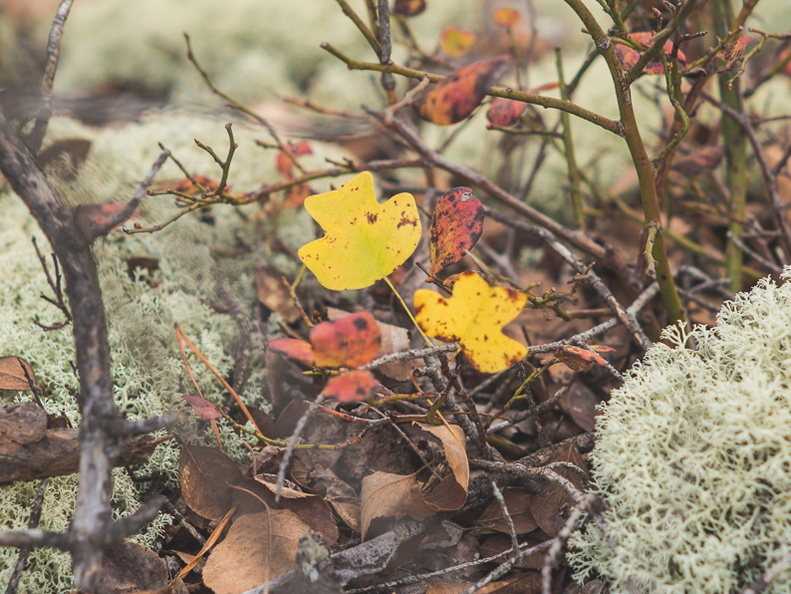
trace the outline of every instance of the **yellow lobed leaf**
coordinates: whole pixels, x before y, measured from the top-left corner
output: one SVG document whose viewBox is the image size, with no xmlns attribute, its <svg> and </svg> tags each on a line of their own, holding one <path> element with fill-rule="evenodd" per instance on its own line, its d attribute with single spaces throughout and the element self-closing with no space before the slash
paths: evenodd
<svg viewBox="0 0 791 594">
<path fill-rule="evenodd" d="M 363 172 L 336 190 L 308 197 L 303 205 L 325 232 L 325 236 L 303 246 L 298 252 L 299 256 L 324 287 L 333 290 L 348 290 L 364 288 L 387 276 L 410 257 L 416 248 L 421 236 L 421 223 L 414 197 L 408 193 L 399 193 L 381 205 L 376 201 L 372 174 Z"/>
<path fill-rule="evenodd" d="M 415 292 L 414 299 L 417 322 L 426 333 L 433 337 L 450 342 L 458 340 L 465 355 L 476 369 L 484 373 L 495 373 L 505 369 L 526 356 L 526 346 L 502 334 L 502 327 L 518 316 L 528 297 L 522 292 L 502 287 L 492 287 L 478 274 L 469 271 L 460 275 L 453 288 L 452 296 L 446 299 L 434 291 L 422 289 Z"/>
</svg>

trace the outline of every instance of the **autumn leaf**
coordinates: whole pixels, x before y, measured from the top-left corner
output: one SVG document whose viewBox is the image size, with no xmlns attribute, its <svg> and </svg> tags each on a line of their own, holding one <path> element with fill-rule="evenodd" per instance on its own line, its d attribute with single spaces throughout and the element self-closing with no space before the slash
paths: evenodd
<svg viewBox="0 0 791 594">
<path fill-rule="evenodd" d="M 32 385 L 36 381 L 32 367 L 30 363 L 20 357 L 12 356 L 0 357 L 0 390 L 32 390 Z"/>
<path fill-rule="evenodd" d="M 594 351 L 605 352 L 614 352 L 612 348 L 603 346 L 591 347 L 595 350 L 588 350 L 584 348 L 572 345 L 565 345 L 554 354 L 559 360 L 574 371 L 580 372 L 588 370 L 594 364 L 605 366 L 608 362 Z"/>
<path fill-rule="evenodd" d="M 495 58 L 471 64 L 460 69 L 428 91 L 416 105 L 416 112 L 423 119 L 437 125 L 450 125 L 464 120 L 474 112 L 484 99 L 491 85 L 495 83 L 504 72 L 509 59 L 506 55 Z"/>
<path fill-rule="evenodd" d="M 305 140 L 296 144 L 289 143 L 284 146 L 282 150 L 278 152 L 276 159 L 276 168 L 281 174 L 290 179 L 293 177 L 292 172 L 294 165 L 294 158 L 303 155 L 312 154 L 312 149 L 310 143 Z"/>
<path fill-rule="evenodd" d="M 524 293 L 504 287 L 492 287 L 478 274 L 469 271 L 460 275 L 453 288 L 453 294 L 448 300 L 431 290 L 422 289 L 415 292 L 414 301 L 418 324 L 431 336 L 449 342 L 458 340 L 464 353 L 476 369 L 483 373 L 495 373 L 505 369 L 526 356 L 526 346 L 502 334 L 502 327 L 517 316 L 525 305 L 527 297 Z"/>
<path fill-rule="evenodd" d="M 527 108 L 527 104 L 523 102 L 502 98 L 496 98 L 491 103 L 487 111 L 486 116 L 490 123 L 495 126 L 502 127 L 507 127 L 512 126 L 517 123 Z"/>
<path fill-rule="evenodd" d="M 615 46 L 615 50 L 625 70 L 630 70 L 637 62 L 643 53 L 621 43 L 616 42 Z M 630 34 L 630 38 L 637 43 L 650 47 L 653 43 L 653 32 L 638 32 Z M 659 59 L 654 59 L 647 64 L 642 73 L 657 75 L 664 74 L 664 67 L 662 63 Z M 665 54 L 669 55 L 673 48 L 673 41 L 668 41 L 663 45 L 663 50 Z M 680 61 L 685 61 L 686 57 L 683 52 L 679 50 L 677 56 Z"/>
<path fill-rule="evenodd" d="M 496 25 L 506 28 L 512 28 L 520 22 L 521 18 L 519 12 L 513 8 L 509 7 L 505 7 L 495 10 L 492 14 L 492 19 Z"/>
<path fill-rule="evenodd" d="M 426 7 L 426 3 L 425 0 L 395 0 L 392 10 L 393 14 L 408 17 L 413 17 L 418 15 L 425 11 Z"/>
<path fill-rule="evenodd" d="M 310 332 L 310 341 L 313 347 L 316 363 L 320 367 L 355 367 L 369 363 L 378 354 L 381 344 L 381 334 L 375 319 L 368 311 L 357 312 L 333 321 L 323 322 L 315 326 Z"/>
<path fill-rule="evenodd" d="M 474 43 L 476 39 L 475 33 L 460 27 L 449 25 L 442 30 L 439 41 L 442 52 L 449 58 L 457 58 L 467 53 Z"/>
<path fill-rule="evenodd" d="M 448 266 L 460 260 L 477 242 L 482 232 L 484 216 L 484 208 L 479 199 L 475 196 L 470 188 L 464 187 L 456 187 L 445 193 L 439 198 L 432 214 L 429 236 L 430 244 L 431 274 L 435 275 Z"/>
<path fill-rule="evenodd" d="M 222 418 L 222 413 L 213 404 L 201 397 L 188 395 L 182 395 L 183 399 L 190 405 L 197 416 L 204 421 L 209 421 Z"/>
<path fill-rule="evenodd" d="M 414 197 L 407 193 L 400 193 L 380 205 L 375 198 L 373 176 L 368 172 L 363 172 L 336 190 L 308 197 L 305 201 L 305 208 L 325 232 L 325 236 L 302 247 L 298 252 L 299 256 L 324 287 L 333 290 L 348 290 L 365 288 L 388 275 L 409 258 L 416 248 L 421 236 L 421 224 Z"/>
<path fill-rule="evenodd" d="M 366 370 L 352 370 L 332 378 L 327 383 L 323 392 L 325 396 L 344 403 L 353 402 L 362 402 L 367 400 L 374 396 L 381 384 L 375 379 L 370 371 Z"/>
<path fill-rule="evenodd" d="M 309 342 L 297 339 L 285 338 L 271 340 L 267 344 L 268 349 L 282 354 L 307 365 L 325 368 L 330 367 L 356 367 L 367 364 L 377 356 L 381 347 L 381 332 L 376 321 L 369 312 L 363 311 L 318 324 L 310 331 Z"/>
</svg>

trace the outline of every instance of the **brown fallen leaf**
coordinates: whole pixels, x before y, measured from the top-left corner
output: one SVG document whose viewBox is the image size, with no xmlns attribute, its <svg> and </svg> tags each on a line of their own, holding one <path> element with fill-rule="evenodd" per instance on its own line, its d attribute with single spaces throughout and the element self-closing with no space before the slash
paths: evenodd
<svg viewBox="0 0 791 594">
<path fill-rule="evenodd" d="M 564 524 L 568 514 L 574 503 L 572 497 L 558 484 L 548 482 L 546 486 L 542 492 L 533 496 L 531 503 L 531 512 L 539 526 L 548 536 L 555 537 Z M 583 470 L 587 478 L 587 467 L 575 443 L 569 442 L 555 451 L 549 459 L 547 463 L 560 462 L 570 462 Z M 579 490 L 583 490 L 583 483 L 579 474 L 569 469 L 561 468 L 556 471 L 559 475 L 568 480 Z"/>
<path fill-rule="evenodd" d="M 232 506 L 233 488 L 242 479 L 242 474 L 235 462 L 217 448 L 184 445 L 182 449 L 180 460 L 180 483 L 184 500 L 188 507 L 202 517 L 215 520 L 221 519 Z"/>
<path fill-rule="evenodd" d="M 302 535 L 309 531 L 309 526 L 301 521 L 299 517 L 290 510 L 274 510 L 242 515 L 235 519 L 231 525 L 226 536 L 214 549 L 207 560 L 202 572 L 204 584 L 218 594 L 239 594 L 275 578 L 291 570 L 294 566 L 299 540 Z"/>
<path fill-rule="evenodd" d="M 285 276 L 278 268 L 263 266 L 256 270 L 256 287 L 258 300 L 267 308 L 281 316 L 290 325 L 300 319 L 301 313 L 294 303 L 289 291 L 283 281 Z"/>
<path fill-rule="evenodd" d="M 361 502 L 361 534 L 364 539 L 369 536 L 369 530 L 373 522 L 380 518 L 400 518 L 407 515 L 417 520 L 422 520 L 434 514 L 436 511 L 427 506 L 420 493 L 420 485 L 415 475 L 401 475 L 378 471 L 363 478 L 360 498 Z"/>
<path fill-rule="evenodd" d="M 8 356 L 4 357 L 0 357 L 0 390 L 7 390 L 24 391 L 32 389 L 32 384 L 35 384 L 35 376 L 31 365 L 24 358 L 13 356 Z"/>
<path fill-rule="evenodd" d="M 98 592 L 110 594 L 119 594 L 129 592 L 138 592 L 142 590 L 155 590 L 167 588 L 169 579 L 168 571 L 163 560 L 152 550 L 132 542 L 123 541 L 106 549 L 103 555 L 96 588 Z"/>
<path fill-rule="evenodd" d="M 513 522 L 517 534 L 526 534 L 536 529 L 538 525 L 530 510 L 532 495 L 523 489 L 512 487 L 503 489 L 502 494 L 509 514 Z M 477 520 L 478 525 L 502 532 L 509 532 L 509 527 L 502 510 L 501 506 L 498 501 L 492 500 Z"/>
</svg>

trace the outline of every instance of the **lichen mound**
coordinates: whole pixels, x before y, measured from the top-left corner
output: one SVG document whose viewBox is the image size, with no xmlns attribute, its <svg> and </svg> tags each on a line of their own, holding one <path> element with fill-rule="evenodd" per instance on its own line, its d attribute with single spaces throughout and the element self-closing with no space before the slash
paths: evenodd
<svg viewBox="0 0 791 594">
<path fill-rule="evenodd" d="M 657 344 L 632 368 L 624 385 L 613 393 L 597 423 L 598 443 L 592 455 L 594 487 L 606 503 L 605 519 L 617 547 L 614 552 L 594 526 L 576 538 L 569 556 L 579 580 L 598 572 L 611 580 L 614 591 L 663 592 L 740 592 L 791 551 L 791 284 L 764 279 L 752 290 L 723 305 L 715 328 L 697 327 L 689 333 L 679 327 L 667 329 L 663 338 L 670 344 Z M 767 591 L 791 593 L 791 571 L 782 572 Z M 782 280 L 791 279 L 791 268 L 786 268 Z"/>
</svg>

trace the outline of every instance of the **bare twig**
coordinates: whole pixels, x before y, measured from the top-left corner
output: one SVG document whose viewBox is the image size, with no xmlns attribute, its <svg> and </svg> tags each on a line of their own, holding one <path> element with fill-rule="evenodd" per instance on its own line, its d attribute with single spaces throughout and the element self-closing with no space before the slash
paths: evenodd
<svg viewBox="0 0 791 594">
<path fill-rule="evenodd" d="M 73 0 L 61 0 L 59 7 L 50 29 L 47 48 L 47 59 L 41 87 L 41 100 L 39 110 L 32 130 L 24 139 L 26 145 L 33 154 L 37 153 L 41 147 L 52 113 L 53 86 L 59 58 L 61 42 L 64 30 L 64 25 L 73 4 Z"/>
<path fill-rule="evenodd" d="M 32 505 L 28 523 L 28 529 L 30 530 L 38 528 L 43 504 L 44 497 L 48 483 L 48 479 L 44 479 L 39 484 L 37 491 L 36 496 Z M 14 594 L 17 590 L 18 583 L 25 568 L 29 555 L 32 550 L 30 547 L 20 548 L 18 560 L 13 573 L 9 580 L 6 590 L 6 594 Z"/>
</svg>

